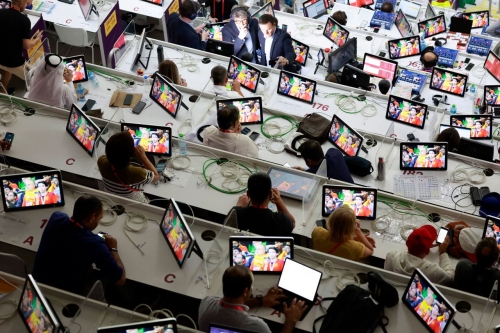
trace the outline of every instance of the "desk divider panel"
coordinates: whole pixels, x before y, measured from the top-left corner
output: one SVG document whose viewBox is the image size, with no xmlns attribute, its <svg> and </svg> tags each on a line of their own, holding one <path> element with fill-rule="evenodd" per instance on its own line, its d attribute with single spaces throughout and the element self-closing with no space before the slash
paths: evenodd
<svg viewBox="0 0 500 333">
<path fill-rule="evenodd" d="M 113 68 L 119 67 L 125 56 L 128 52 L 132 52 L 133 48 L 132 47 L 137 43 L 138 43 L 135 26 L 135 22 L 132 20 L 127 26 L 124 31 L 120 34 L 114 43 L 112 48 L 108 55 L 108 58 L 106 59 L 107 67 Z"/>
</svg>

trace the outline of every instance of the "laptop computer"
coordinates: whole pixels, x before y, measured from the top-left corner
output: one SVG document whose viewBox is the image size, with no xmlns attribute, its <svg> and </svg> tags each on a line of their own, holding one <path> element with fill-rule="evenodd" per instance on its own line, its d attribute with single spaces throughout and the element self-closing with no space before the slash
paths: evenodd
<svg viewBox="0 0 500 333">
<path fill-rule="evenodd" d="M 234 44 L 229 42 L 214 40 L 216 39 L 208 39 L 207 42 L 205 51 L 216 54 L 228 57 L 232 56 L 234 53 Z"/>
<path fill-rule="evenodd" d="M 317 292 L 322 276 L 322 272 L 318 271 L 291 259 L 287 258 L 285 261 L 283 269 L 277 286 L 282 290 L 284 294 L 287 298 L 283 300 L 289 306 L 295 297 L 299 301 L 304 301 L 307 307 L 300 319 L 301 322 L 312 308 L 317 298 Z M 276 310 L 283 312 L 283 306 L 281 302 L 280 304 L 273 307 Z"/>
</svg>

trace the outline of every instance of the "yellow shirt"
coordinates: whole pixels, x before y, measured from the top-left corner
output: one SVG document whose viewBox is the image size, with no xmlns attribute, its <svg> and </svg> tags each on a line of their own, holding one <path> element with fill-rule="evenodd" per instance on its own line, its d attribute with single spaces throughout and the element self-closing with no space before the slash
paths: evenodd
<svg viewBox="0 0 500 333">
<path fill-rule="evenodd" d="M 338 247 L 332 254 L 343 258 L 356 261 L 362 259 L 365 251 L 365 245 L 360 242 L 353 240 L 349 240 Z M 315 250 L 327 253 L 337 244 L 331 241 L 329 237 L 329 231 L 321 227 L 315 227 L 312 232 L 313 248 Z"/>
</svg>

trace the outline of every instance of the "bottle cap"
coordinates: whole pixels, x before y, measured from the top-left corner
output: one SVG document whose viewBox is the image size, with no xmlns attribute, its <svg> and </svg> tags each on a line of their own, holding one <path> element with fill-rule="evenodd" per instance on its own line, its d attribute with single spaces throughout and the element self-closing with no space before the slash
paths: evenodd
<svg viewBox="0 0 500 333">
<path fill-rule="evenodd" d="M 184 134 L 179 134 L 179 137 L 182 138 L 184 137 Z"/>
<path fill-rule="evenodd" d="M 456 105 L 454 104 L 452 104 L 452 107 L 456 107 Z"/>
<path fill-rule="evenodd" d="M 143 77 L 144 79 L 148 79 L 148 75 L 144 75 Z"/>
</svg>

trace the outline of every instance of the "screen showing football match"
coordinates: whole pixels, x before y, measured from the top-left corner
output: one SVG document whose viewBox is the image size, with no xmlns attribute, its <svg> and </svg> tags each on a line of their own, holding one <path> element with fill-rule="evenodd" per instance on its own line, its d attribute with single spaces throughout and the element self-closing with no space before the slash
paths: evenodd
<svg viewBox="0 0 500 333">
<path fill-rule="evenodd" d="M 217 110 L 220 110 L 225 107 L 229 106 L 233 106 L 237 107 L 240 113 L 240 122 L 242 125 L 255 124 L 260 124 L 263 122 L 262 103 L 261 96 L 256 98 L 246 98 L 227 100 L 219 100 L 216 102 Z"/>
<path fill-rule="evenodd" d="M 347 156 L 356 156 L 362 143 L 363 139 L 360 135 L 348 126 L 341 120 L 335 115 L 332 120 L 331 128 L 328 134 L 328 140 L 344 152 Z"/>
<path fill-rule="evenodd" d="M 20 302 L 18 306 L 18 310 L 26 326 L 30 331 L 32 333 L 49 333 L 56 332 L 57 325 L 53 321 L 45 305 L 32 282 L 32 278 L 30 275 L 26 282 L 25 287 L 22 293 Z"/>
<path fill-rule="evenodd" d="M 82 56 L 76 56 L 74 57 L 70 57 L 63 60 L 65 67 L 72 73 L 73 77 L 73 83 L 77 83 L 86 81 L 88 80 L 86 67 L 84 57 Z"/>
<path fill-rule="evenodd" d="M 423 21 L 417 23 L 419 31 L 419 33 L 424 33 L 425 38 L 433 36 L 446 31 L 445 17 L 442 15 Z"/>
<path fill-rule="evenodd" d="M 257 86 L 259 82 L 261 72 L 257 69 L 251 66 L 237 58 L 232 56 L 229 63 L 228 70 L 228 78 L 238 82 L 244 87 L 254 93 L 257 89 Z"/>
<path fill-rule="evenodd" d="M 491 51 L 490 51 L 486 59 L 484 64 L 484 68 L 499 82 L 500 82 L 500 59 Z"/>
<path fill-rule="evenodd" d="M 420 128 L 424 127 L 427 110 L 427 105 L 423 104 L 407 99 L 391 95 L 390 95 L 387 108 L 386 119 L 396 121 L 408 125 Z"/>
<path fill-rule="evenodd" d="M 295 61 L 303 66 L 305 66 L 308 57 L 309 51 L 309 46 L 308 46 L 297 41 L 293 39 L 292 40 L 292 45 L 294 49 L 296 56 Z"/>
<path fill-rule="evenodd" d="M 97 137 L 99 134 L 99 128 L 89 119 L 85 116 L 83 112 L 78 109 L 78 107 L 73 104 L 68 120 L 66 131 L 71 134 L 74 139 L 92 156 Z"/>
<path fill-rule="evenodd" d="M 268 168 L 268 175 L 270 178 L 272 183 L 272 187 L 277 188 L 281 195 L 282 196 L 288 197 L 299 200 L 309 199 L 319 182 L 317 179 L 315 179 L 309 175 L 304 175 L 290 168 L 284 169 L 273 167 Z"/>
<path fill-rule="evenodd" d="M 347 40 L 349 35 L 349 31 L 345 29 L 339 24 L 334 20 L 329 17 L 325 26 L 323 33 L 323 35 L 333 42 L 335 47 L 337 48 L 343 45 Z"/>
<path fill-rule="evenodd" d="M 492 125 L 493 121 L 492 116 L 486 115 L 464 115 L 462 116 L 454 115 L 450 117 L 450 125 L 454 127 L 458 127 L 467 128 L 471 130 L 470 137 L 472 139 L 490 139 L 492 135 Z"/>
<path fill-rule="evenodd" d="M 465 93 L 467 84 L 467 76 L 462 74 L 453 72 L 440 68 L 434 67 L 431 78 L 430 88 L 434 90 L 451 93 L 451 94 L 463 97 Z"/>
<path fill-rule="evenodd" d="M 11 2 L 12 1 L 2 0 L 0 2 L 0 9 L 7 9 L 11 8 Z"/>
<path fill-rule="evenodd" d="M 98 329 L 97 333 L 176 333 L 176 327 L 172 324 L 163 324 L 157 320 L 157 323 L 150 323 L 152 322 L 145 323 L 141 323 L 124 325 L 120 325 L 116 327 L 113 327 Z"/>
<path fill-rule="evenodd" d="M 389 53 L 390 59 L 398 59 L 412 56 L 419 55 L 421 51 L 420 48 L 420 39 L 417 35 L 412 37 L 389 41 Z"/>
<path fill-rule="evenodd" d="M 184 220 L 180 216 L 177 208 L 171 200 L 169 203 L 161 224 L 162 231 L 180 267 L 182 267 L 187 255 L 193 240 L 190 232 Z"/>
<path fill-rule="evenodd" d="M 292 250 L 293 248 L 293 242 L 289 239 L 278 239 L 274 240 L 270 237 L 266 238 L 258 237 L 238 238 L 231 237 L 232 249 L 232 256 L 230 265 L 235 266 L 239 265 L 248 267 L 252 272 L 281 272 L 283 269 L 285 258 L 293 258 Z"/>
<path fill-rule="evenodd" d="M 329 186 L 325 185 L 323 188 L 323 210 L 322 215 L 326 217 L 335 211 L 335 210 L 343 205 L 346 205 L 353 210 L 357 218 L 366 219 L 374 219 L 376 216 L 376 206 L 377 192 L 375 189 L 365 188 L 351 188 L 353 187 L 344 188 L 337 186 Z"/>
<path fill-rule="evenodd" d="M 129 132 L 134 140 L 134 146 L 141 146 L 148 153 L 152 153 L 160 155 L 171 155 L 171 150 L 170 129 L 165 127 L 158 127 L 145 125 L 129 124 L 122 124 L 122 130 Z"/>
<path fill-rule="evenodd" d="M 462 13 L 462 18 L 465 19 L 472 21 L 472 28 L 481 28 L 488 25 L 489 23 L 489 11 L 478 11 L 480 12 Z"/>
<path fill-rule="evenodd" d="M 293 98 L 307 103 L 312 104 L 313 102 L 316 86 L 316 82 L 297 75 L 289 72 L 281 71 L 277 93 L 281 95 Z"/>
<path fill-rule="evenodd" d="M 500 94 L 500 86 L 485 86 L 484 91 L 484 100 L 485 104 L 490 105 L 500 105 L 500 99 L 498 98 Z"/>
<path fill-rule="evenodd" d="M 448 151 L 447 144 L 439 142 L 440 143 L 411 143 L 407 142 L 405 143 L 401 143 L 401 165 L 400 169 L 403 170 L 425 169 L 446 170 L 447 168 L 447 159 Z"/>
<path fill-rule="evenodd" d="M 485 227 L 483 231 L 483 237 L 481 238 L 491 237 L 495 239 L 497 243 L 499 248 L 500 248 L 500 219 L 492 217 L 493 216 L 488 216 L 486 219 Z"/>
<path fill-rule="evenodd" d="M 412 33 L 410 24 L 409 23 L 402 10 L 400 8 L 396 14 L 395 20 L 395 24 L 402 37 L 406 38 L 411 36 Z"/>
<path fill-rule="evenodd" d="M 225 23 L 220 23 L 218 24 L 211 24 L 211 25 L 208 32 L 208 38 L 220 41 L 223 41 L 222 32 L 223 26 L 224 28 Z"/>
<path fill-rule="evenodd" d="M 150 94 L 150 97 L 165 110 L 169 114 L 175 118 L 176 115 L 181 106 L 182 94 L 173 87 L 165 80 L 155 73 Z"/>
</svg>

